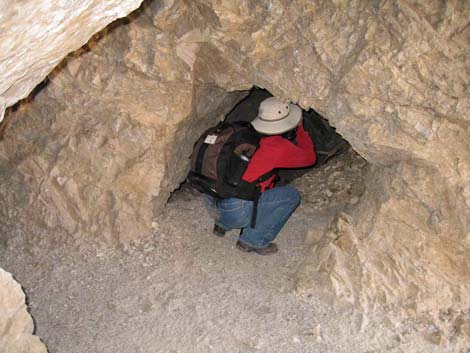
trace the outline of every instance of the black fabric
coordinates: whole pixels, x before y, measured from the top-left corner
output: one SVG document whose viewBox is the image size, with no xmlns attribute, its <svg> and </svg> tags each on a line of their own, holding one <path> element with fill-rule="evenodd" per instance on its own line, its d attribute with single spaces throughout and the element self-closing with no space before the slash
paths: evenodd
<svg viewBox="0 0 470 353">
<path fill-rule="evenodd" d="M 253 209 L 251 221 L 251 225 L 250 223 L 251 228 L 255 228 L 256 226 L 257 215 L 259 199 L 260 195 L 260 193 L 258 193 L 255 198 L 253 202 Z"/>
<path fill-rule="evenodd" d="M 231 186 L 236 187 L 242 183 L 242 177 L 249 164 L 249 160 L 259 146 L 260 135 L 253 129 L 249 123 L 245 122 L 236 122 L 236 123 L 227 124 L 234 128 L 234 133 L 224 146 L 221 152 L 218 163 L 218 173 L 223 178 L 222 182 Z"/>
<path fill-rule="evenodd" d="M 266 90 L 253 87 L 248 96 L 238 103 L 227 115 L 225 121 L 231 122 L 246 121 L 251 122 L 258 115 L 258 111 L 260 103 L 267 98 L 272 97 L 272 95 Z"/>
<path fill-rule="evenodd" d="M 326 119 L 322 118 L 319 114 L 312 110 L 304 113 L 304 129 L 309 133 L 311 137 L 314 142 L 315 148 L 317 152 L 325 152 L 329 151 L 333 149 L 340 144 L 345 143 L 345 140 L 331 127 Z M 319 165 L 324 164 L 320 156 L 317 156 L 317 164 Z"/>
<path fill-rule="evenodd" d="M 215 180 L 206 177 L 200 174 L 190 171 L 187 176 L 187 180 L 190 185 L 198 191 L 202 193 L 205 193 L 215 198 L 220 198 L 220 195 L 217 193 Z"/>
<path fill-rule="evenodd" d="M 280 185 L 285 185 L 298 178 L 314 168 L 316 168 L 326 163 L 331 156 L 327 153 L 341 147 L 338 152 L 344 150 L 350 145 L 338 134 L 334 128 L 330 126 L 327 120 L 323 118 L 313 110 L 308 111 L 303 113 L 303 125 L 305 130 L 310 136 L 314 144 L 317 159 L 315 165 L 312 167 L 293 169 L 282 169 L 279 171 Z"/>
<path fill-rule="evenodd" d="M 204 157 L 206 151 L 208 147 L 208 144 L 204 144 L 204 142 L 199 149 L 197 153 L 196 164 L 195 168 L 195 172 L 201 174 L 203 165 Z"/>
</svg>

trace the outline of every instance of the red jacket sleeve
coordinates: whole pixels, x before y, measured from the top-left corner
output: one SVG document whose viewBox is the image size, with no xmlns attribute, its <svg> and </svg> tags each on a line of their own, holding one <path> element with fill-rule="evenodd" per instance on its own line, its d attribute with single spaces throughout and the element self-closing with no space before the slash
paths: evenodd
<svg viewBox="0 0 470 353">
<path fill-rule="evenodd" d="M 316 160 L 316 156 L 313 143 L 310 137 L 301 124 L 300 123 L 297 132 L 297 145 L 279 136 L 276 136 L 281 139 L 282 146 L 279 150 L 275 168 L 297 168 L 309 166 L 314 164 Z"/>
<path fill-rule="evenodd" d="M 250 182 L 254 181 L 263 175 L 277 168 L 299 168 L 309 166 L 314 164 L 316 160 L 316 156 L 313 143 L 310 137 L 300 123 L 297 133 L 297 145 L 278 135 L 274 136 L 263 137 L 260 142 L 260 146 L 252 158 L 248 167 L 243 176 L 244 180 Z"/>
</svg>

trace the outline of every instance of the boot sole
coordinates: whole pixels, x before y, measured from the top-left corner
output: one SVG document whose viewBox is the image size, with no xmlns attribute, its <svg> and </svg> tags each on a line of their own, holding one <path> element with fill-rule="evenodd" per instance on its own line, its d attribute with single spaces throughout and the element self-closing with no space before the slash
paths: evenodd
<svg viewBox="0 0 470 353">
<path fill-rule="evenodd" d="M 255 248 L 242 243 L 239 240 L 236 244 L 236 247 L 240 250 L 247 253 L 251 252 L 255 252 L 260 255 L 268 255 L 273 254 L 278 252 L 278 250 L 277 245 L 272 243 L 266 248 Z"/>
</svg>

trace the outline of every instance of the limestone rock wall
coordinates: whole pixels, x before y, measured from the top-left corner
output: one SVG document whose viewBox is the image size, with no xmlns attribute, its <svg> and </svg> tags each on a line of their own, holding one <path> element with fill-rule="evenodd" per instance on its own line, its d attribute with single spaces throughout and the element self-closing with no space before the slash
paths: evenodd
<svg viewBox="0 0 470 353">
<path fill-rule="evenodd" d="M 398 306 L 415 313 L 436 313 L 442 310 L 466 311 L 470 304 L 470 280 L 466 256 L 470 247 L 470 157 L 468 112 L 470 105 L 470 3 L 462 0 L 453 2 L 408 0 L 360 1 L 287 1 L 213 0 L 187 1 L 171 0 L 145 3 L 144 9 L 128 22 L 106 30 L 81 51 L 69 57 L 50 77 L 50 84 L 38 94 L 33 104 L 14 114 L 0 153 L 9 180 L 1 190 L 2 197 L 32 210 L 42 207 L 47 225 L 65 225 L 69 231 L 82 230 L 127 241 L 149 229 L 152 218 L 150 209 L 157 215 L 170 191 L 183 179 L 191 144 L 197 134 L 227 109 L 227 101 L 237 98 L 223 92 L 249 89 L 253 84 L 267 89 L 276 96 L 297 102 L 305 108 L 312 107 L 326 117 L 363 157 L 374 165 L 369 188 L 353 213 L 341 216 L 315 247 L 299 278 L 299 291 L 310 290 L 319 273 L 337 295 L 364 309 Z M 24 207 L 3 211 L 7 219 Z"/>
<path fill-rule="evenodd" d="M 33 335 L 34 324 L 32 319 L 27 310 L 25 302 L 25 296 L 21 287 L 13 278 L 11 274 L 0 268 L 0 343 L 1 351 L 7 353 L 47 353 L 47 349 L 37 336 Z"/>
<path fill-rule="evenodd" d="M 448 3 L 440 9 L 438 2 L 383 2 L 375 9 L 366 8 L 358 18 L 357 42 L 340 74 L 333 98 L 328 100 L 326 114 L 358 152 L 377 167 L 369 179 L 369 189 L 355 213 L 340 216 L 338 221 L 313 250 L 299 284 L 300 292 L 314 288 L 312 281 L 320 273 L 328 279 L 334 293 L 365 309 L 398 307 L 407 313 L 431 313 L 435 316 L 453 307 L 455 320 L 470 308 L 469 263 L 465 255 L 469 249 L 469 181 L 470 151 L 468 141 L 469 127 L 467 115 L 470 95 L 468 90 L 470 33 L 468 27 L 469 4 L 464 2 Z M 336 43 L 341 43 L 342 34 L 338 30 Z M 334 27 L 338 13 L 332 15 Z M 324 52 L 320 57 L 329 58 Z"/>
<path fill-rule="evenodd" d="M 135 16 L 115 24 L 93 38 L 84 48 L 70 56 L 50 76 L 43 90 L 37 94 L 33 104 L 22 106 L 6 132 L 6 139 L 12 143 L 4 144 L 4 169 L 10 171 L 8 185 L 19 185 L 12 197 L 23 196 L 8 213 L 28 214 L 27 222 L 34 219 L 50 228 L 62 228 L 68 233 L 78 232 L 124 243 L 149 233 L 154 214 L 158 214 L 171 193 L 184 179 L 189 155 L 193 144 L 199 133 L 222 116 L 245 93 L 228 93 L 214 85 L 195 82 L 189 65 L 179 57 L 172 33 L 163 31 L 153 24 L 149 16 L 143 8 Z M 11 217 L 3 226 L 6 233 L 18 224 L 17 218 Z M 5 184 L 4 194 L 13 195 Z"/>
<path fill-rule="evenodd" d="M 467 255 L 469 247 L 468 240 L 463 237 L 461 227 L 465 229 L 468 218 L 464 206 L 460 204 L 458 191 L 446 185 L 446 180 L 427 167 L 418 168 L 411 164 L 400 164 L 395 167 L 386 169 L 374 167 L 367 181 L 368 188 L 360 203 L 353 212 L 340 214 L 312 248 L 311 254 L 305 262 L 304 267 L 297 275 L 297 293 L 301 295 L 318 294 L 319 288 L 323 297 L 331 299 L 332 294 L 362 311 L 362 324 L 366 325 L 371 315 L 378 312 L 388 317 L 392 324 L 398 324 L 405 318 L 411 318 L 426 322 L 434 327 L 439 337 L 436 343 L 443 343 L 449 340 L 469 340 L 468 334 L 459 331 L 462 323 L 466 325 L 470 322 L 469 308 L 470 304 L 469 287 L 470 261 Z M 416 178 L 419 182 L 409 183 Z"/>
<path fill-rule="evenodd" d="M 1 0 L 0 5 L 0 70 L 2 77 L 0 84 L 0 122 L 3 117 L 5 108 L 14 104 L 20 99 L 25 98 L 67 54 L 79 48 L 88 41 L 93 34 L 102 29 L 117 18 L 125 16 L 140 5 L 143 0 L 129 0 L 95 1 L 81 0 L 70 2 L 56 0 L 48 1 L 26 0 L 20 2 L 13 0 Z"/>
</svg>

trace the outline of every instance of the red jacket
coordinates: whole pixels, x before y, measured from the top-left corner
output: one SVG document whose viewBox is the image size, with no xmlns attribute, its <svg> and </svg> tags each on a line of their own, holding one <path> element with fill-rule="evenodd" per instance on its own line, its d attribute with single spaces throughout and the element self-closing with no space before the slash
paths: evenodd
<svg viewBox="0 0 470 353">
<path fill-rule="evenodd" d="M 256 180 L 261 176 L 274 169 L 279 168 L 297 168 L 309 166 L 314 164 L 316 160 L 316 156 L 313 143 L 310 137 L 300 123 L 297 132 L 296 144 L 278 135 L 262 137 L 260 141 L 260 146 L 253 156 L 242 178 L 244 180 L 248 182 L 252 182 Z M 269 179 L 260 183 L 262 191 L 273 187 L 274 176 Z"/>
</svg>

